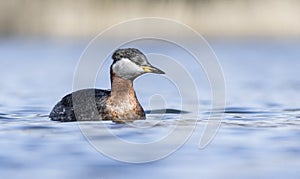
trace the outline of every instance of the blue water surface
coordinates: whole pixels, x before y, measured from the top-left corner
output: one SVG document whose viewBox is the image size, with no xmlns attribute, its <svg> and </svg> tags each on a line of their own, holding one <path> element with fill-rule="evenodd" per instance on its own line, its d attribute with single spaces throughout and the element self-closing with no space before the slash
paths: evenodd
<svg viewBox="0 0 300 179">
<path fill-rule="evenodd" d="M 160 140 L 169 134 L 176 125 L 188 126 L 193 121 L 197 120 L 197 125 L 192 135 L 185 144 L 173 153 L 156 161 L 138 164 L 133 164 L 119 161 L 106 156 L 99 151 L 90 143 L 82 132 L 79 124 L 75 122 L 69 123 L 54 122 L 49 120 L 48 114 L 57 101 L 66 94 L 73 90 L 73 76 L 80 56 L 88 42 L 84 40 L 58 39 L 1 39 L 0 44 L 0 154 L 0 177 L 6 178 L 132 178 L 299 178 L 300 158 L 300 98 L 298 94 L 300 90 L 300 53 L 299 49 L 300 41 L 293 39 L 219 39 L 207 39 L 219 60 L 226 82 L 226 106 L 222 123 L 218 133 L 209 145 L 202 149 L 198 148 L 199 141 L 209 118 L 211 103 L 211 93 L 208 80 L 202 68 L 193 66 L 187 67 L 191 74 L 199 74 L 194 80 L 198 90 L 200 105 L 200 115 L 195 115 L 199 111 L 191 111 L 185 108 L 186 113 L 180 115 L 174 109 L 180 109 L 180 95 L 176 87 L 169 79 L 156 75 L 146 75 L 137 79 L 135 83 L 136 92 L 141 103 L 148 112 L 147 121 L 137 121 L 134 125 L 120 124 L 115 124 L 111 122 L 88 122 L 95 132 L 96 140 L 112 142 L 116 138 L 100 133 L 106 126 L 113 135 L 133 143 L 141 143 L 154 142 Z M 110 88 L 108 70 L 111 61 L 108 57 L 95 80 L 95 86 L 101 88 Z M 188 66 L 191 60 L 188 56 L 178 53 L 178 62 Z M 173 49 L 171 48 L 160 49 L 162 47 L 147 45 L 140 47 L 146 52 L 148 47 L 164 53 Z M 166 109 L 171 109 L 165 114 L 151 113 L 151 109 Z M 125 148 L 111 150 L 124 150 L 128 156 L 135 157 L 135 151 L 131 151 Z M 150 58 L 151 63 L 159 65 L 158 59 Z M 190 105 L 194 105 L 195 98 L 191 96 Z M 166 143 L 162 148 L 168 147 L 172 143 Z M 155 154 L 159 151 L 150 151 Z"/>
</svg>

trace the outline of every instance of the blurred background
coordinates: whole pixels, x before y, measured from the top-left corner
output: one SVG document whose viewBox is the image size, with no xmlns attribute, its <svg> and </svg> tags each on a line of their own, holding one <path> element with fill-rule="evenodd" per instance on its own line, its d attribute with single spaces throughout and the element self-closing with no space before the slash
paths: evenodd
<svg viewBox="0 0 300 179">
<path fill-rule="evenodd" d="M 127 1 L 119 0 L 47 0 L 43 1 L 37 0 L 0 0 L 0 36 L 4 37 L 27 36 L 68 37 L 92 37 L 111 25 L 133 18 L 148 17 L 157 17 L 170 18 L 179 21 L 192 27 L 205 36 L 232 36 L 236 37 L 245 36 L 266 36 L 279 37 L 283 36 L 294 37 L 299 37 L 300 33 L 300 0 L 173 0 L 129 0 Z"/>
<path fill-rule="evenodd" d="M 235 95 L 236 87 L 241 85 L 248 90 L 250 86 L 257 88 L 263 86 L 278 90 L 278 86 L 295 87 L 299 86 L 294 76 L 297 72 L 295 63 L 298 58 L 298 43 L 300 39 L 300 0 L 294 0 L 172 0 L 131 0 L 125 1 L 119 0 L 0 0 L 0 64 L 2 68 L 0 75 L 8 77 L 0 82 L 2 94 L 11 93 L 12 89 L 19 89 L 18 84 L 23 87 L 17 93 L 33 93 L 34 99 L 40 97 L 40 101 L 45 101 L 45 95 L 49 96 L 50 104 L 55 103 L 62 94 L 72 91 L 72 78 L 78 59 L 90 40 L 104 30 L 116 24 L 133 18 L 152 17 L 169 18 L 190 26 L 206 38 L 219 59 L 223 68 L 228 90 L 228 96 Z M 110 88 L 108 72 L 104 72 L 103 81 L 99 83 L 101 88 Z M 274 80 L 262 81 L 259 85 L 257 79 L 269 78 L 274 79 L 283 79 L 279 85 Z M 6 104 L 12 103 L 10 98 L 0 96 L 0 100 Z M 32 90 L 32 86 L 38 86 L 38 95 Z M 52 105 L 46 104 L 46 107 L 49 111 Z M 184 36 L 188 34 L 173 34 L 177 36 Z M 47 84 L 40 82 L 47 78 Z M 13 104 L 22 104 L 23 100 Z M 244 99 L 246 104 L 251 99 Z M 111 63 L 109 58 L 106 67 Z M 151 32 L 157 30 L 152 27 Z M 11 84 L 11 80 L 15 81 L 15 84 Z M 123 35 L 127 33 L 125 28 Z M 139 30 L 138 24 L 135 29 Z M 281 62 L 276 63 L 276 59 Z M 257 73 L 258 69 L 262 73 Z M 290 75 L 293 75 L 292 81 Z M 56 73 L 52 73 L 54 69 Z"/>
</svg>

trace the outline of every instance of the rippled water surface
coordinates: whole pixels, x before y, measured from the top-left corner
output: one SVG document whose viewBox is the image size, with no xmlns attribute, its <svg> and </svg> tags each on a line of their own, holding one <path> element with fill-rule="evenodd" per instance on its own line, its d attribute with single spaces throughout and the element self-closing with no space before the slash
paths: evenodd
<svg viewBox="0 0 300 179">
<path fill-rule="evenodd" d="M 201 68 L 193 67 L 189 68 L 199 92 L 200 114 L 188 107 L 180 115 L 180 99 L 176 87 L 167 78 L 156 75 L 148 75 L 138 78 L 135 83 L 138 98 L 148 113 L 146 121 L 137 121 L 131 124 L 116 124 L 109 122 L 62 123 L 50 121 L 47 116 L 55 103 L 64 95 L 72 91 L 73 74 L 80 55 L 87 43 L 86 41 L 40 40 L 17 40 L 1 39 L 0 44 L 0 147 L 0 176 L 6 178 L 125 178 L 225 178 L 299 178 L 300 158 L 300 72 L 300 40 L 247 39 L 236 40 L 228 39 L 210 39 L 209 41 L 220 61 L 226 82 L 226 107 L 219 131 L 210 144 L 202 149 L 198 148 L 204 129 L 209 121 L 211 100 L 209 84 Z M 145 144 L 162 140 L 178 126 L 182 126 L 182 133 L 197 121 L 197 125 L 191 136 L 184 145 L 169 156 L 153 162 L 138 164 L 120 162 L 104 155 L 95 148 L 82 132 L 82 127 L 87 126 L 92 135 L 90 139 L 100 142 L 112 143 L 116 138 L 133 143 Z M 108 65 L 112 62 L 108 60 L 97 78 L 96 88 L 109 88 Z M 161 145 L 155 152 L 146 147 L 140 149 L 154 155 L 176 144 L 176 139 Z M 125 148 L 112 148 L 111 151 L 121 151 L 130 158 L 140 157 L 136 151 Z M 178 54 L 177 62 L 188 65 L 190 59 L 183 54 Z M 155 58 L 150 58 L 151 62 L 164 69 Z M 159 51 L 166 52 L 173 49 L 166 48 Z M 161 109 L 169 108 L 163 115 Z M 143 45 L 141 50 L 147 51 L 147 47 Z M 194 105 L 192 95 L 190 105 Z M 154 45 L 148 48 L 158 48 Z M 108 130 L 110 135 L 104 132 Z"/>
</svg>

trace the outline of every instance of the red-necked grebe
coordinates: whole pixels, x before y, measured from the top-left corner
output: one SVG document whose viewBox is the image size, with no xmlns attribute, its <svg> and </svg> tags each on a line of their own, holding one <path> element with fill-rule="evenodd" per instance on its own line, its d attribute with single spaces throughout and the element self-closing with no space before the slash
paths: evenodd
<svg viewBox="0 0 300 179">
<path fill-rule="evenodd" d="M 111 91 L 99 89 L 85 89 L 74 92 L 63 97 L 53 108 L 49 116 L 51 120 L 65 122 L 71 121 L 104 120 L 111 120 L 116 122 L 137 120 L 140 119 L 145 119 L 145 113 L 136 96 L 133 86 L 133 81 L 139 76 L 145 73 L 151 73 L 164 74 L 163 71 L 151 65 L 144 54 L 137 49 L 131 48 L 124 49 L 117 49 L 112 56 L 113 62 L 110 67 L 111 87 Z M 76 96 L 76 105 L 73 105 L 73 100 Z M 76 111 L 74 114 L 74 106 L 76 106 Z M 96 105 L 96 115 L 94 106 Z M 94 95 L 91 99 L 90 94 Z"/>
</svg>

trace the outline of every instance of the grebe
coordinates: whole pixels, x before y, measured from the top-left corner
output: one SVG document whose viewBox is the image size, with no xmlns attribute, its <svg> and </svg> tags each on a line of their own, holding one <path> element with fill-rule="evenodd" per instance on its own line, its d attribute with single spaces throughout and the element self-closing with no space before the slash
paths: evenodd
<svg viewBox="0 0 300 179">
<path fill-rule="evenodd" d="M 136 96 L 133 86 L 133 81 L 139 76 L 145 73 L 151 73 L 164 74 L 163 71 L 151 65 L 144 54 L 136 48 L 127 48 L 125 49 L 119 49 L 114 52 L 112 56 L 113 62 L 110 68 L 111 90 L 93 89 L 84 89 L 73 92 L 63 97 L 53 108 L 49 116 L 54 121 L 59 121 L 63 122 L 74 121 L 110 120 L 117 122 L 131 121 L 141 119 L 145 119 L 145 113 Z M 74 101 L 75 98 L 76 105 L 73 105 Z"/>
</svg>

